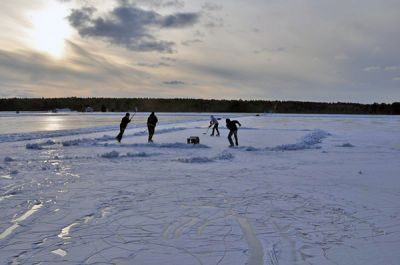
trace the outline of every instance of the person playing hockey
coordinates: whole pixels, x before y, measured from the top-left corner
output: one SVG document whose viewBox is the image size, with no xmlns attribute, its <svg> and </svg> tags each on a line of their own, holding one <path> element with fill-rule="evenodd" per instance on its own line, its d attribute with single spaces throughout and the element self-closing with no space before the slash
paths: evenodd
<svg viewBox="0 0 400 265">
<path fill-rule="evenodd" d="M 148 137 L 148 141 L 149 143 L 153 142 L 152 138 L 154 134 L 156 125 L 158 121 L 158 120 L 153 111 L 149 116 L 147 120 L 148 133 L 149 133 Z"/>
<path fill-rule="evenodd" d="M 129 117 L 130 117 L 130 113 L 126 113 L 126 114 L 122 119 L 120 125 L 120 131 L 118 135 L 116 137 L 117 141 L 120 142 L 121 142 L 124 132 L 128 124 L 129 123 L 130 123 L 132 118 L 134 117 L 132 116 L 131 120 Z"/>
<path fill-rule="evenodd" d="M 211 117 L 209 128 L 213 127 L 212 128 L 212 132 L 210 136 L 214 136 L 214 132 L 216 131 L 217 132 L 216 136 L 219 136 L 220 134 L 218 129 L 218 125 L 219 125 L 218 121 L 212 114 Z"/>
<path fill-rule="evenodd" d="M 231 121 L 230 119 L 226 119 L 226 127 L 230 130 L 228 135 L 228 139 L 230 144 L 230 147 L 233 147 L 234 145 L 233 141 L 232 140 L 232 135 L 233 135 L 235 139 L 235 143 L 237 147 L 238 145 L 238 139 L 237 135 L 238 127 L 235 125 L 239 125 L 240 128 L 241 126 L 241 125 L 237 120 L 233 120 Z"/>
</svg>

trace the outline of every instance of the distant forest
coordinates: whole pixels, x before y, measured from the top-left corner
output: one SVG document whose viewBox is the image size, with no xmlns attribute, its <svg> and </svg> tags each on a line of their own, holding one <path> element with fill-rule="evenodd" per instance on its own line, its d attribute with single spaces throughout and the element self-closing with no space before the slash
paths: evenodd
<svg viewBox="0 0 400 265">
<path fill-rule="evenodd" d="M 379 103 L 369 104 L 347 103 L 338 102 L 334 103 L 307 102 L 297 101 L 279 101 L 257 100 L 223 100 L 191 99 L 177 98 L 169 99 L 147 98 L 84 98 L 71 97 L 67 98 L 4 98 L 0 99 L 0 111 L 50 111 L 56 109 L 61 109 L 68 108 L 74 111 L 85 111 L 85 109 L 93 109 L 94 111 L 113 112 L 121 112 L 132 111 L 137 107 L 139 111 L 144 112 L 236 112 L 261 113 L 287 113 L 342 114 L 400 114 L 400 102 L 396 102 L 391 104 Z"/>
</svg>

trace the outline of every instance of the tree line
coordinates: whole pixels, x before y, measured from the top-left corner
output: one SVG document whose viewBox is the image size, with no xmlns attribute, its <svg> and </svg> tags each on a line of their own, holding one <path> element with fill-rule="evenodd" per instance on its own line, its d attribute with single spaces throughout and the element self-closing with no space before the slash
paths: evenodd
<svg viewBox="0 0 400 265">
<path fill-rule="evenodd" d="M 286 101 L 256 100 L 225 100 L 203 99 L 181 98 L 172 98 L 168 99 L 158 98 L 89 98 L 67 97 L 69 98 L 0 98 L 0 111 L 48 111 L 67 108 L 76 111 L 84 111 L 89 107 L 95 111 L 125 112 L 134 110 L 136 106 L 140 111 L 147 112 L 155 111 L 156 112 L 231 112 L 264 113 L 293 113 L 316 114 L 389 114 L 400 115 L 400 102 L 395 102 L 390 104 L 384 103 L 363 104 L 355 103 L 334 102 L 330 103 L 320 102 Z"/>
</svg>

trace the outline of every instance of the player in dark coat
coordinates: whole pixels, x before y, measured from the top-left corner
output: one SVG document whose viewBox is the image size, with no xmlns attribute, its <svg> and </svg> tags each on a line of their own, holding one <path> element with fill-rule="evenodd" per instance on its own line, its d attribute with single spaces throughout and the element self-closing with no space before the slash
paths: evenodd
<svg viewBox="0 0 400 265">
<path fill-rule="evenodd" d="M 149 143 L 153 142 L 152 138 L 154 134 L 156 125 L 158 121 L 158 120 L 153 111 L 149 116 L 147 120 L 148 133 L 149 133 L 148 137 L 148 141 Z"/>
<path fill-rule="evenodd" d="M 120 125 L 120 132 L 117 136 L 116 138 L 118 142 L 121 142 L 124 132 L 128 124 L 129 123 L 131 122 L 130 115 L 131 114 L 127 113 L 126 114 L 122 119 Z"/>
<path fill-rule="evenodd" d="M 226 127 L 230 130 L 228 135 L 228 139 L 230 144 L 230 147 L 233 147 L 234 145 L 233 141 L 232 140 L 232 135 L 233 135 L 235 139 L 235 143 L 237 147 L 238 145 L 238 139 L 237 135 L 238 127 L 237 128 L 236 123 L 240 128 L 241 124 L 236 120 L 232 120 L 232 122 L 230 119 L 226 119 Z"/>
</svg>

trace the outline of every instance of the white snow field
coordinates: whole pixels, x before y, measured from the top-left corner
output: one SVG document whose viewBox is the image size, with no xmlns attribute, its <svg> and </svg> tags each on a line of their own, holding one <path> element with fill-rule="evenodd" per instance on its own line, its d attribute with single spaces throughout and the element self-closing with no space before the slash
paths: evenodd
<svg viewBox="0 0 400 265">
<path fill-rule="evenodd" d="M 287 115 L 270 114 L 259 116 L 252 115 L 236 118 L 244 125 L 239 130 L 239 147 L 228 148 L 227 131 L 223 119 L 220 124 L 221 138 L 202 134 L 207 130 L 208 121 L 182 122 L 157 126 L 154 143 L 148 145 L 146 128 L 130 123 L 121 144 L 117 143 L 114 138 L 118 131 L 72 130 L 50 134 L 34 132 L 0 136 L 0 264 L 134 264 L 153 265 L 170 264 L 199 265 L 246 264 L 250 265 L 273 264 L 304 264 L 399 265 L 400 259 L 400 116 Z M 188 145 L 185 140 L 190 136 L 200 136 L 200 145 Z"/>
</svg>

